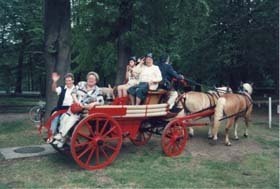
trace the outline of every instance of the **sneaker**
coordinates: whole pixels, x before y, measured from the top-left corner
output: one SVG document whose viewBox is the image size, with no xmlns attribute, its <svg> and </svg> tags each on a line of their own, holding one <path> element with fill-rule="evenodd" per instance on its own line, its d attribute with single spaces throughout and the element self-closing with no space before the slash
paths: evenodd
<svg viewBox="0 0 280 189">
<path fill-rule="evenodd" d="M 61 133 L 59 133 L 55 135 L 54 138 L 54 139 L 59 140 L 61 140 L 63 138 Z"/>
<path fill-rule="evenodd" d="M 61 142 L 57 140 L 55 140 L 55 142 L 54 140 L 52 144 L 56 145 Z"/>
<path fill-rule="evenodd" d="M 64 142 L 58 141 L 57 147 L 60 148 L 62 148 L 64 144 Z"/>
</svg>

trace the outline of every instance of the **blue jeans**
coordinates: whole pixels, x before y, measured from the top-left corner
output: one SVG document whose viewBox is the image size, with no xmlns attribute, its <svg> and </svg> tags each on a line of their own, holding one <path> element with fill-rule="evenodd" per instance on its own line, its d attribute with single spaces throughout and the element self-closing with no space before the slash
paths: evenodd
<svg viewBox="0 0 280 189">
<path fill-rule="evenodd" d="M 149 85 L 147 82 L 140 82 L 138 85 L 130 87 L 128 90 L 128 93 L 133 96 L 135 96 L 142 100 L 144 100 L 146 97 L 148 91 Z"/>
<path fill-rule="evenodd" d="M 60 115 L 56 117 L 52 120 L 51 127 L 52 134 L 55 135 L 57 132 L 58 123 L 59 123 L 61 115 Z"/>
</svg>

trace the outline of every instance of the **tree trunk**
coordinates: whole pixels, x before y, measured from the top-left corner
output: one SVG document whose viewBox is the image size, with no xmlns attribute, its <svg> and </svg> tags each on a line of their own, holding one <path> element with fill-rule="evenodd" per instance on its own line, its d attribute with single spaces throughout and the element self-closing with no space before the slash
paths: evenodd
<svg viewBox="0 0 280 189">
<path fill-rule="evenodd" d="M 132 6 L 133 4 L 131 0 L 122 0 L 119 7 L 120 15 L 118 23 L 118 29 L 119 29 L 117 42 L 118 52 L 118 60 L 116 74 L 116 84 L 122 84 L 125 79 L 125 70 L 128 60 L 128 59 L 131 54 L 131 45 L 129 41 L 125 38 L 126 33 L 130 31 L 131 31 L 132 21 Z"/>
<path fill-rule="evenodd" d="M 23 68 L 24 54 L 26 43 L 26 36 L 23 34 L 22 42 L 20 46 L 19 53 L 17 69 L 16 81 L 15 90 L 15 94 L 21 94 L 22 92 L 22 84 L 23 72 Z"/>
<path fill-rule="evenodd" d="M 7 25 L 3 24 L 2 29 L 1 42 L 1 46 L 3 50 L 5 47 L 5 34 L 6 30 L 5 32 L 6 26 Z"/>
<path fill-rule="evenodd" d="M 28 89 L 29 91 L 33 91 L 33 58 L 31 54 L 29 54 L 29 60 L 28 64 L 29 62 L 28 66 L 29 68 L 28 81 Z"/>
<path fill-rule="evenodd" d="M 57 96 L 52 92 L 51 87 L 52 80 L 51 77 L 52 72 L 58 72 L 61 76 L 60 80 L 58 81 L 58 85 L 64 85 L 63 77 L 70 69 L 70 55 L 71 57 L 70 50 L 70 0 L 45 0 L 44 5 L 44 26 L 45 34 L 44 55 L 46 67 L 46 112 L 46 116 L 49 116 L 50 111 L 54 108 L 57 102 Z"/>
<path fill-rule="evenodd" d="M 5 49 L 5 44 L 6 40 L 5 38 L 6 30 L 7 22 L 6 18 L 7 10 L 5 9 L 3 9 L 3 13 L 2 16 L 3 14 L 3 19 L 5 19 L 1 22 L 3 22 L 2 25 L 2 30 L 1 34 L 2 32 L 1 39 L 1 45 L 2 49 Z M 1 54 L 0 56 L 1 58 Z"/>
</svg>

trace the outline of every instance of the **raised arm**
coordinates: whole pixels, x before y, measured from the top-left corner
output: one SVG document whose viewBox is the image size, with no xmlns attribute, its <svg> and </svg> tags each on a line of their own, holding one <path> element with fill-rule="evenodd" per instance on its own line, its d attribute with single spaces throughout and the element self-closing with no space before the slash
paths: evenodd
<svg viewBox="0 0 280 189">
<path fill-rule="evenodd" d="M 60 74 L 59 76 L 58 73 L 54 72 L 52 74 L 52 91 L 54 92 L 58 92 L 56 91 L 57 87 L 57 82 L 60 78 Z"/>
<path fill-rule="evenodd" d="M 140 58 L 139 64 L 136 65 L 133 69 L 133 74 L 139 75 L 141 73 L 143 65 L 144 65 L 144 58 L 142 58 L 141 60 Z"/>
</svg>

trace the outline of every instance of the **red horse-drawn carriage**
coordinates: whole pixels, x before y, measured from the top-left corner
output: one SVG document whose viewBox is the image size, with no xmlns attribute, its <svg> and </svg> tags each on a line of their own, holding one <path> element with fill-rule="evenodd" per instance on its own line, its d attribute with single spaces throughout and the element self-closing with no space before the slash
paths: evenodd
<svg viewBox="0 0 280 189">
<path fill-rule="evenodd" d="M 110 164 L 115 159 L 119 152 L 122 145 L 123 139 L 129 138 L 134 145 L 143 145 L 147 143 L 153 134 L 161 135 L 162 140 L 161 142 L 164 153 L 169 156 L 176 156 L 182 153 L 187 142 L 188 138 L 188 133 L 186 127 L 191 126 L 203 126 L 209 123 L 202 123 L 192 122 L 193 119 L 212 115 L 215 111 L 211 109 L 177 118 L 177 113 L 170 113 L 168 104 L 164 102 L 163 98 L 166 93 L 165 91 L 158 91 L 154 92 L 150 91 L 144 104 L 142 105 L 127 105 L 121 100 L 116 98 L 113 104 L 97 106 L 93 108 L 70 130 L 68 140 L 62 149 L 59 149 L 53 145 L 57 150 L 71 155 L 78 165 L 85 169 L 92 170 L 102 168 Z M 40 126 L 47 129 L 49 138 L 51 134 L 50 128 L 52 120 L 56 117 L 66 112 L 65 109 L 57 112 L 48 119 L 46 123 Z M 183 101 L 183 99 L 179 97 L 179 101 Z"/>
</svg>

